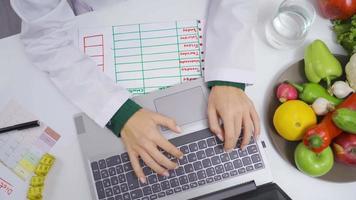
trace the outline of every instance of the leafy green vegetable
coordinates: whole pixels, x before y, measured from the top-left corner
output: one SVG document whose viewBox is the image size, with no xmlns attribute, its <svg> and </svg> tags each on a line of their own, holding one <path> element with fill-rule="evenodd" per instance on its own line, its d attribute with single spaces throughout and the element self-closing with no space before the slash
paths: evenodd
<svg viewBox="0 0 356 200">
<path fill-rule="evenodd" d="M 333 20 L 332 22 L 333 26 L 333 30 L 336 34 L 338 43 L 343 46 L 344 49 L 351 55 L 356 52 L 356 15 L 355 15 L 350 18 L 346 20 Z"/>
</svg>

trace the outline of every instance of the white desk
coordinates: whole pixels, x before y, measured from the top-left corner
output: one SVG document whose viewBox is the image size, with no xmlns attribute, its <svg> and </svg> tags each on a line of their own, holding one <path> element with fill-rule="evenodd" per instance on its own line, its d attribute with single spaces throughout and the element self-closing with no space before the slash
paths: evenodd
<svg viewBox="0 0 356 200">
<path fill-rule="evenodd" d="M 11 98 L 15 99 L 62 135 L 61 139 L 51 152 L 57 157 L 57 161 L 48 178 L 45 190 L 45 199 L 57 200 L 70 199 L 89 199 L 89 188 L 85 174 L 72 116 L 80 111 L 63 97 L 47 78 L 45 74 L 36 69 L 26 58 L 18 36 L 14 36 L 0 40 L 0 108 Z M 122 24 L 142 22 L 166 21 L 180 19 L 201 19 L 205 16 L 206 1 L 202 0 L 156 0 L 152 1 L 138 0 L 121 1 L 118 6 L 110 7 L 109 10 L 93 13 L 78 17 L 78 23 L 84 26 L 109 24 Z M 279 51 L 272 48 L 266 44 L 264 36 L 264 26 L 266 19 L 270 18 L 281 1 L 261 0 L 260 4 L 259 21 L 256 27 L 255 41 L 257 68 L 256 75 L 258 79 L 254 86 L 248 88 L 247 92 L 254 102 L 264 124 L 266 120 L 263 115 L 265 98 L 271 98 L 272 94 L 268 94 L 269 84 L 280 71 L 296 61 L 302 58 L 305 44 L 301 47 L 293 50 Z M 299 200 L 316 199 L 325 200 L 338 198 L 344 200 L 355 199 L 356 193 L 356 182 L 342 184 L 327 182 L 304 175 L 288 164 L 280 157 L 266 136 L 265 126 L 262 131 L 264 139 L 269 147 L 268 154 L 275 182 L 294 199 Z M 316 20 L 306 42 L 319 38 L 326 42 L 334 54 L 344 52 L 333 40 L 329 21 L 317 16 Z"/>
</svg>

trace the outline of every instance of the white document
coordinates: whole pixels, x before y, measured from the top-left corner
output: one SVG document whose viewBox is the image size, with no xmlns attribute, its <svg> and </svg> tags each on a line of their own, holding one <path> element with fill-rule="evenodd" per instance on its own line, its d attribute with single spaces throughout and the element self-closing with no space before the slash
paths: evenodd
<svg viewBox="0 0 356 200">
<path fill-rule="evenodd" d="M 127 89 L 134 94 L 144 94 L 159 89 L 163 89 L 170 86 L 202 77 L 203 73 L 203 43 L 202 45 L 203 23 L 199 20 L 193 20 L 189 21 L 181 21 L 154 23 L 138 24 L 121 25 L 106 27 L 97 27 L 81 28 L 79 31 L 79 46 L 82 51 L 94 60 L 99 68 L 116 82 Z"/>
</svg>

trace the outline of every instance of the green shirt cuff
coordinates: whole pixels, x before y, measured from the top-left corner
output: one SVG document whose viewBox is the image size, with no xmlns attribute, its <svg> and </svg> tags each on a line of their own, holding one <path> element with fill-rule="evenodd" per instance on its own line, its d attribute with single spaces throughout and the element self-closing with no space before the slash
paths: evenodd
<svg viewBox="0 0 356 200">
<path fill-rule="evenodd" d="M 233 82 L 223 81 L 210 81 L 207 83 L 209 88 L 210 88 L 214 86 L 232 86 L 240 89 L 244 91 L 245 90 L 246 84 L 244 83 Z"/>
<path fill-rule="evenodd" d="M 141 106 L 137 104 L 133 101 L 130 99 L 128 99 L 119 109 L 114 115 L 111 119 L 106 125 L 106 127 L 110 129 L 113 133 L 119 137 L 120 137 L 120 134 L 121 130 L 130 117 L 139 110 L 141 109 Z"/>
</svg>

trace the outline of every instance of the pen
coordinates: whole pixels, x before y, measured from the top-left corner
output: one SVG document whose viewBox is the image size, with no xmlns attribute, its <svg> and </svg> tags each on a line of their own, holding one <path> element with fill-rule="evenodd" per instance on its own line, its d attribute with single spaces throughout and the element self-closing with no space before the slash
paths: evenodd
<svg viewBox="0 0 356 200">
<path fill-rule="evenodd" d="M 0 128 L 0 133 L 2 133 L 15 130 L 21 130 L 40 126 L 40 122 L 37 120 L 33 121 L 23 123 L 10 126 L 2 128 Z"/>
</svg>

